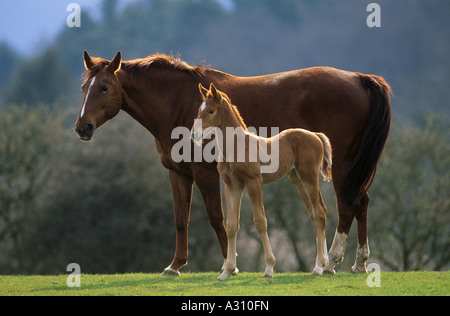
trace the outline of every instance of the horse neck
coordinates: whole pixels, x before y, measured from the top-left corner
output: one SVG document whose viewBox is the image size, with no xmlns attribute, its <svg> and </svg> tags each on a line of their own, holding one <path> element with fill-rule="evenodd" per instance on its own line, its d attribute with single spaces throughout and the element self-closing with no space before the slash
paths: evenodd
<svg viewBox="0 0 450 316">
<path fill-rule="evenodd" d="M 247 126 L 241 120 L 239 116 L 240 116 L 230 103 L 223 101 L 226 103 L 222 107 L 223 114 L 221 122 L 221 128 L 231 127 L 236 128 L 241 127 L 246 133 L 247 131 Z"/>
<path fill-rule="evenodd" d="M 192 105 L 195 98 L 194 93 L 195 89 L 190 87 L 187 80 L 192 80 L 192 87 L 196 86 L 195 79 L 184 73 L 175 71 L 160 69 L 154 69 L 143 71 L 140 73 L 130 73 L 127 68 L 123 67 L 118 74 L 119 80 L 122 86 L 124 96 L 123 101 L 122 109 L 142 125 L 157 139 L 161 142 L 169 141 L 174 128 L 180 126 L 187 126 L 187 119 L 192 111 Z"/>
<path fill-rule="evenodd" d="M 236 154 L 241 152 L 242 148 L 236 147 L 242 145 L 240 141 L 244 141 L 244 146 L 246 151 L 248 148 L 247 144 L 248 142 L 248 138 L 250 134 L 248 131 L 246 126 L 242 124 L 241 120 L 237 116 L 235 112 L 229 104 L 227 107 L 223 108 L 223 112 L 221 122 L 219 126 L 218 126 L 221 131 L 223 136 L 223 141 L 221 145 L 219 142 L 219 149 L 222 154 L 224 161 L 227 162 L 236 161 Z M 231 145 L 235 148 L 232 152 L 228 152 L 229 146 Z M 233 142 L 230 145 L 231 140 Z"/>
</svg>

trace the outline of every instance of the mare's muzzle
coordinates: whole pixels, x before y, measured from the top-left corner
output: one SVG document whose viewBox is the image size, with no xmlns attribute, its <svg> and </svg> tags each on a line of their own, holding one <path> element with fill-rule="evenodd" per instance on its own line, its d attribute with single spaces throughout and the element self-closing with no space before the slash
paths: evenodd
<svg viewBox="0 0 450 316">
<path fill-rule="evenodd" d="M 90 141 L 92 138 L 95 130 L 95 126 L 91 123 L 86 123 L 84 126 L 80 127 L 77 126 L 75 130 L 81 140 L 86 141 Z"/>
</svg>

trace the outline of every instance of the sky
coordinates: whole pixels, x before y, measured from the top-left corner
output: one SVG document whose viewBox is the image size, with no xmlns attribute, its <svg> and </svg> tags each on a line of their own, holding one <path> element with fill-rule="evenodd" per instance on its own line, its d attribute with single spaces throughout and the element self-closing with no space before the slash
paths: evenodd
<svg viewBox="0 0 450 316">
<path fill-rule="evenodd" d="M 82 10 L 87 10 L 95 20 L 100 18 L 100 9 L 102 0 L 18 0 L 10 1 L 2 0 L 0 3 L 0 11 L 2 15 L 0 19 L 0 42 L 6 41 L 10 46 L 24 56 L 28 57 L 45 48 L 46 44 L 52 42 L 55 37 L 63 27 L 66 27 L 66 21 L 71 12 L 66 11 L 67 7 L 70 3 L 78 3 Z M 125 7 L 128 3 L 138 1 L 136 0 L 119 0 L 119 9 Z M 230 8 L 231 0 L 219 0 L 225 7 Z"/>
</svg>

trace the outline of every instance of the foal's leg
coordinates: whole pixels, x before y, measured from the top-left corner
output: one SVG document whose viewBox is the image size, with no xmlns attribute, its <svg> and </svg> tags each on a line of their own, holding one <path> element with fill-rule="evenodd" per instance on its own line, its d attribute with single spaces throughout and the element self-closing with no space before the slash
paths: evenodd
<svg viewBox="0 0 450 316">
<path fill-rule="evenodd" d="M 252 204 L 254 217 L 254 223 L 262 241 L 265 254 L 265 259 L 266 267 L 264 276 L 266 277 L 273 278 L 273 271 L 276 261 L 271 247 L 270 242 L 267 231 L 267 220 L 264 209 L 262 193 L 262 180 L 252 181 L 246 185 L 246 188 Z"/>
<path fill-rule="evenodd" d="M 221 274 L 217 280 L 222 281 L 227 280 L 230 275 L 237 273 L 236 262 L 236 250 L 237 234 L 239 230 L 240 210 L 241 203 L 243 191 L 243 188 L 238 187 L 234 186 L 226 185 L 225 188 L 225 192 L 227 208 L 227 228 L 228 246 L 227 257 Z"/>
<path fill-rule="evenodd" d="M 303 172 L 302 176 L 299 175 L 295 169 L 289 174 L 289 178 L 297 188 L 300 194 L 302 199 L 307 206 L 308 214 L 314 224 L 316 235 L 317 253 L 315 267 L 312 273 L 315 275 L 322 275 L 324 269 L 328 263 L 327 248 L 325 230 L 327 209 L 323 201 L 318 182 L 318 175 L 311 173 L 310 174 Z"/>
</svg>

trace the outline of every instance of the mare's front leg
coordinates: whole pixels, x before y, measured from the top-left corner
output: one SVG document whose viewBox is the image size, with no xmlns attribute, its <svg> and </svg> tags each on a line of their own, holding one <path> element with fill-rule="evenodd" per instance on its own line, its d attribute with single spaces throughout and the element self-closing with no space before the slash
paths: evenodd
<svg viewBox="0 0 450 316">
<path fill-rule="evenodd" d="M 236 256 L 236 252 L 237 234 L 239 230 L 240 212 L 241 203 L 243 192 L 243 188 L 239 186 L 226 185 L 225 190 L 227 209 L 227 226 L 228 248 L 227 256 L 223 268 L 222 272 L 218 279 L 219 281 L 223 281 L 229 278 L 230 275 L 237 273 Z"/>
<path fill-rule="evenodd" d="M 265 258 L 266 268 L 264 276 L 266 277 L 273 278 L 274 274 L 273 270 L 276 262 L 276 260 L 271 247 L 269 237 L 268 238 L 267 219 L 265 213 L 263 202 L 262 189 L 262 179 L 258 179 L 247 183 L 246 188 L 252 204 L 254 218 L 253 218 L 255 226 L 261 238 L 265 254 Z"/>
<path fill-rule="evenodd" d="M 173 260 L 170 266 L 165 269 L 162 275 L 167 276 L 176 276 L 180 275 L 179 269 L 183 266 L 187 264 L 188 256 L 188 228 L 190 217 L 190 212 L 194 179 L 177 173 L 169 169 L 169 177 L 171 185 L 174 203 L 174 220 L 176 231 L 176 248 Z"/>
<path fill-rule="evenodd" d="M 224 216 L 222 206 L 220 179 L 219 175 L 216 169 L 202 169 L 194 170 L 194 178 L 198 188 L 202 196 L 210 223 L 214 230 L 218 238 L 224 260 L 227 256 L 227 232 L 224 223 Z"/>
</svg>

